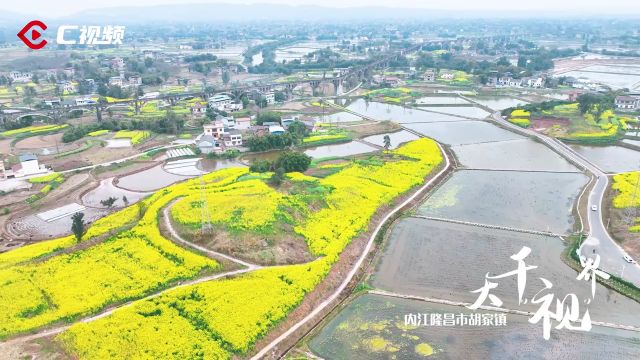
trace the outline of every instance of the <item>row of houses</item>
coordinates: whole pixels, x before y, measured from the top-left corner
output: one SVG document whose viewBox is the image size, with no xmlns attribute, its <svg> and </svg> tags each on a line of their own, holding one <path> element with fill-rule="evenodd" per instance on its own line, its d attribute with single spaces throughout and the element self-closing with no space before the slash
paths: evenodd
<svg viewBox="0 0 640 360">
<path fill-rule="evenodd" d="M 203 126 L 203 133 L 197 138 L 196 143 L 197 147 L 204 153 L 206 154 L 214 152 L 224 151 L 229 148 L 239 147 L 243 145 L 242 133 L 239 129 L 231 128 L 230 126 L 236 127 L 237 123 L 231 124 L 229 118 L 225 118 L 225 119 L 215 120 Z M 244 127 L 245 122 L 243 121 L 241 127 Z M 250 125 L 247 123 L 246 128 L 248 129 Z M 227 126 L 225 126 L 225 120 L 226 120 Z"/>
<path fill-rule="evenodd" d="M 137 87 L 142 85 L 142 78 L 137 75 L 133 75 L 126 79 L 122 72 L 120 75 L 111 77 L 109 79 L 109 86 L 118 86 L 123 88 L 130 87 Z"/>
<path fill-rule="evenodd" d="M 545 78 L 541 76 L 527 77 L 519 78 L 515 78 L 512 73 L 508 72 L 501 74 L 496 73 L 498 72 L 492 72 L 487 79 L 487 86 L 500 87 L 520 87 L 543 88 L 545 85 Z"/>
</svg>

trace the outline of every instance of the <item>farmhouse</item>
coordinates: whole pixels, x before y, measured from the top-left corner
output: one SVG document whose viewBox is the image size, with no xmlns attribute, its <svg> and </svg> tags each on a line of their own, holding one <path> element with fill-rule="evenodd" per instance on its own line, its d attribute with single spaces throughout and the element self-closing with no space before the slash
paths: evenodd
<svg viewBox="0 0 640 360">
<path fill-rule="evenodd" d="M 191 107 L 191 114 L 195 116 L 200 116 L 205 114 L 207 108 L 199 102 L 195 102 Z"/>
<path fill-rule="evenodd" d="M 427 82 L 434 82 L 435 80 L 435 72 L 432 70 L 427 70 L 424 74 L 423 76 L 423 80 Z"/>
<path fill-rule="evenodd" d="M 217 120 L 203 126 L 204 130 L 204 135 L 206 136 L 210 136 L 216 139 L 220 139 L 221 138 L 223 133 L 224 133 L 224 123 L 221 121 Z"/>
<path fill-rule="evenodd" d="M 616 109 L 623 111 L 634 111 L 640 109 L 640 96 L 622 95 L 615 98 L 615 105 Z"/>
<path fill-rule="evenodd" d="M 229 147 L 242 146 L 242 134 L 237 130 L 228 130 L 230 131 L 224 133 L 223 136 L 224 146 Z"/>
<path fill-rule="evenodd" d="M 239 117 L 235 119 L 236 124 L 235 125 L 235 129 L 241 130 L 245 130 L 250 128 L 249 127 L 251 126 L 251 118 L 249 117 Z"/>
<path fill-rule="evenodd" d="M 217 148 L 219 148 L 217 141 L 215 138 L 209 135 L 202 135 L 196 144 L 199 149 L 200 149 L 202 153 L 207 154 L 214 152 Z"/>
</svg>

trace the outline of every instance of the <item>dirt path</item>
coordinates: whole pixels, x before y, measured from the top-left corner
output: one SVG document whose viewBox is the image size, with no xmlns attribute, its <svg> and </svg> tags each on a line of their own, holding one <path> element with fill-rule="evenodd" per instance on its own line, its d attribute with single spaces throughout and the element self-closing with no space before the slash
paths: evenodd
<svg viewBox="0 0 640 360">
<path fill-rule="evenodd" d="M 215 257 L 223 258 L 230 261 L 241 265 L 252 271 L 262 268 L 262 266 L 254 264 L 249 263 L 237 258 L 221 253 L 214 251 L 199 245 L 195 244 L 184 239 L 179 235 L 173 226 L 170 219 L 169 208 L 179 199 L 176 199 L 163 209 L 163 219 L 166 227 L 169 232 L 174 240 L 182 244 L 208 254 Z"/>
<path fill-rule="evenodd" d="M 205 282 L 233 276 L 257 270 L 254 268 L 244 268 L 237 270 L 231 271 L 203 277 L 181 283 L 177 285 L 145 297 L 135 300 L 130 301 L 120 305 L 113 306 L 97 314 L 74 322 L 75 323 L 88 323 L 110 315 L 116 310 L 128 307 L 137 302 L 152 299 L 172 290 Z M 66 330 L 74 324 L 69 324 L 55 327 L 37 332 L 33 334 L 21 336 L 0 343 L 0 349 L 7 347 L 9 348 L 16 343 L 26 342 L 58 334 Z"/>
</svg>

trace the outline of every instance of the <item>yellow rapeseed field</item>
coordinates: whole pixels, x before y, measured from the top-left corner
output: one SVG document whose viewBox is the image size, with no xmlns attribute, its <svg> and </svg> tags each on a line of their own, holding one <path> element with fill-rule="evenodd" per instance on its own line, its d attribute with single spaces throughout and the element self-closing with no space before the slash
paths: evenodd
<svg viewBox="0 0 640 360">
<path fill-rule="evenodd" d="M 246 353 L 259 338 L 288 314 L 326 275 L 344 248 L 353 238 L 366 229 L 371 218 L 377 209 L 392 202 L 394 198 L 423 183 L 424 178 L 442 162 L 443 158 L 436 143 L 428 139 L 419 139 L 388 153 L 390 157 L 380 161 L 352 162 L 335 174 L 317 180 L 317 185 L 332 189 L 326 196 L 326 208 L 305 214 L 305 218 L 295 227 L 295 231 L 306 239 L 312 252 L 320 257 L 306 264 L 271 267 L 233 278 L 207 282 L 171 290 L 153 299 L 137 301 L 131 306 L 120 309 L 108 316 L 92 322 L 76 324 L 56 338 L 71 355 L 83 359 L 180 358 L 202 358 L 223 359 Z M 269 215 L 261 214 L 264 208 L 271 210 L 281 202 L 292 197 L 258 184 L 258 179 L 235 181 L 238 177 L 248 174 L 248 169 L 228 169 L 205 175 L 207 196 L 221 204 L 221 214 L 239 215 L 248 228 L 273 221 Z M 162 207 L 162 192 L 168 192 L 186 197 L 178 203 L 184 211 L 190 211 L 197 198 L 192 192 L 199 190 L 198 182 L 192 181 L 163 190 L 146 202 L 149 207 L 142 222 L 147 232 L 156 232 L 153 222 L 157 213 L 150 209 Z M 269 199 L 256 206 L 246 201 L 247 194 L 253 191 Z M 292 181 L 310 181 L 305 175 L 292 175 Z M 172 216 L 186 222 L 180 211 L 173 211 Z M 224 217 L 212 214 L 217 223 Z M 121 292 L 122 284 L 112 284 Z"/>
</svg>

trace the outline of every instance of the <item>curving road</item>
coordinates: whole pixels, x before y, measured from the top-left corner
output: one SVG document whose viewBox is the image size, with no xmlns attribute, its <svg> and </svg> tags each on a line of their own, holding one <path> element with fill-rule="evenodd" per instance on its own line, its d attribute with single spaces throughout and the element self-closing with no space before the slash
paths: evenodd
<svg viewBox="0 0 640 360">
<path fill-rule="evenodd" d="M 521 128 L 507 121 L 497 112 L 492 115 L 493 120 L 517 132 L 524 133 L 537 138 L 545 144 L 564 156 L 595 176 L 596 181 L 588 197 L 587 221 L 589 226 L 588 237 L 577 251 L 579 256 L 592 257 L 596 254 L 600 255 L 600 269 L 619 277 L 640 287 L 640 265 L 627 263 L 623 258 L 626 253 L 609 234 L 602 219 L 601 212 L 604 197 L 609 181 L 606 173 L 597 166 L 562 142 L 531 130 Z M 597 211 L 590 210 L 593 205 L 597 206 Z"/>
</svg>

